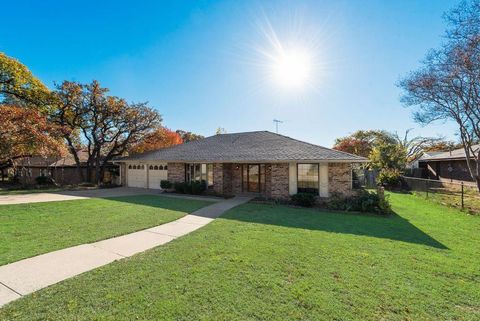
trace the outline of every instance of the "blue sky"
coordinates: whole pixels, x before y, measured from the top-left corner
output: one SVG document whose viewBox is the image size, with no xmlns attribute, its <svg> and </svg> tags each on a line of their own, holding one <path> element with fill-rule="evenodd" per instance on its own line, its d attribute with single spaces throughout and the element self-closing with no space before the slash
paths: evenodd
<svg viewBox="0 0 480 321">
<path fill-rule="evenodd" d="M 385 129 L 402 133 L 408 128 L 415 128 L 414 134 L 454 136 L 455 127 L 448 123 L 422 128 L 411 120 L 411 110 L 403 107 L 399 101 L 400 91 L 395 85 L 401 76 L 416 68 L 428 49 L 439 45 L 445 27 L 441 14 L 455 5 L 456 1 L 434 0 L 379 1 L 373 0 L 295 1 L 56 1 L 10 1 L 2 4 L 2 25 L 9 28 L 0 28 L 0 50 L 24 63 L 49 87 L 63 80 L 86 82 L 97 79 L 114 94 L 130 101 L 147 101 L 163 115 L 165 125 L 170 128 L 188 130 L 208 136 L 213 134 L 218 126 L 231 132 L 275 129 L 272 119 L 284 120 L 279 133 L 331 147 L 335 138 L 346 135 L 358 129 Z M 270 25 L 281 43 L 307 48 L 314 59 L 308 85 L 301 89 L 287 90 L 268 77 L 268 62 L 260 52 L 269 48 L 268 38 L 264 32 Z"/>
</svg>

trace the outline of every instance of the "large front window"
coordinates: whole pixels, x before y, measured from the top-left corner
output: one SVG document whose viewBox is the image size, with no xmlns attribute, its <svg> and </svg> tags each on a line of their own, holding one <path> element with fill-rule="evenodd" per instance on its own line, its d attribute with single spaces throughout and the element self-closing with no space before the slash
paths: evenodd
<svg viewBox="0 0 480 321">
<path fill-rule="evenodd" d="M 242 164 L 242 188 L 244 192 L 265 193 L 265 164 Z"/>
<path fill-rule="evenodd" d="M 186 164 L 186 181 L 189 182 L 194 181 L 205 182 L 207 187 L 213 187 L 213 164 Z"/>
<path fill-rule="evenodd" d="M 297 171 L 297 189 L 299 193 L 309 193 L 318 194 L 319 190 L 319 164 L 298 164 Z"/>
</svg>

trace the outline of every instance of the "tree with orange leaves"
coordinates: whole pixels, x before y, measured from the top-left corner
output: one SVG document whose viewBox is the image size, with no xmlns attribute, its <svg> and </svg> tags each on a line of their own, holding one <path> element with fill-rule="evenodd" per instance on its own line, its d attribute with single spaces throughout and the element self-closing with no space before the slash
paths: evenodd
<svg viewBox="0 0 480 321">
<path fill-rule="evenodd" d="M 158 149 L 172 146 L 184 143 L 181 136 L 176 132 L 169 129 L 165 127 L 161 127 L 154 131 L 144 136 L 144 138 L 137 144 L 132 147 L 129 151 L 132 154 L 141 153 Z"/>
<path fill-rule="evenodd" d="M 0 165 L 8 166 L 12 164 L 14 159 L 35 155 L 38 156 L 44 156 L 61 155 L 64 151 L 64 144 L 60 134 L 60 129 L 48 121 L 47 116 L 35 109 L 9 105 L 0 105 Z"/>
</svg>

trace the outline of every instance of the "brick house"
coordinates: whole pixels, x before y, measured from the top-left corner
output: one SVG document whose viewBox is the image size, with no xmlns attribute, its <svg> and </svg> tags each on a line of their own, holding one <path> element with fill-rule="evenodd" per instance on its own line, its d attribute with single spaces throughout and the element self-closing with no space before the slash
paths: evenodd
<svg viewBox="0 0 480 321">
<path fill-rule="evenodd" d="M 21 184 L 30 185 L 35 184 L 35 179 L 40 176 L 51 177 L 58 185 L 73 185 L 83 183 L 79 174 L 74 157 L 70 153 L 65 156 L 47 157 L 35 156 L 16 159 L 12 167 L 13 175 Z M 118 170 L 118 165 L 113 164 L 109 164 L 103 178 L 103 182 L 115 184 Z M 88 154 L 85 150 L 78 149 L 77 154 L 81 164 L 80 166 L 85 178 L 87 178 L 87 165 Z M 93 172 L 91 179 L 93 180 Z"/>
<path fill-rule="evenodd" d="M 352 191 L 352 163 L 367 162 L 365 158 L 300 141 L 292 138 L 266 131 L 249 132 L 217 135 L 171 147 L 123 158 L 115 161 L 121 163 L 121 180 L 123 186 L 160 189 L 160 180 L 167 180 L 171 182 L 205 181 L 208 189 L 218 195 L 233 195 L 249 193 L 277 199 L 286 199 L 299 192 L 308 192 L 325 198 L 335 194 L 349 195 Z"/>
<path fill-rule="evenodd" d="M 468 169 L 466 155 L 464 149 L 460 148 L 455 150 L 439 153 L 430 156 L 419 158 L 419 168 L 423 169 L 423 174 L 424 178 L 434 179 L 436 180 L 454 182 L 475 182 Z M 473 160 L 471 160 L 472 169 L 476 167 Z M 473 149 L 477 151 L 480 145 L 475 145 Z"/>
</svg>

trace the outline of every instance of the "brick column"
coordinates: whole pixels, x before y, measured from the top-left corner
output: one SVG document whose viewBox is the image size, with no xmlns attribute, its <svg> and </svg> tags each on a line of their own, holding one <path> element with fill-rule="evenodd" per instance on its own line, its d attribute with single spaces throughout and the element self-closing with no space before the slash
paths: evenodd
<svg viewBox="0 0 480 321">
<path fill-rule="evenodd" d="M 215 192 L 216 193 L 220 195 L 224 194 L 223 187 L 223 164 L 218 164 L 216 163 L 213 165 L 214 169 L 213 168 L 214 176 L 214 183 L 213 188 Z"/>
<path fill-rule="evenodd" d="M 271 197 L 279 199 L 289 199 L 289 163 L 280 163 L 278 164 L 272 164 L 271 175 Z"/>
</svg>

